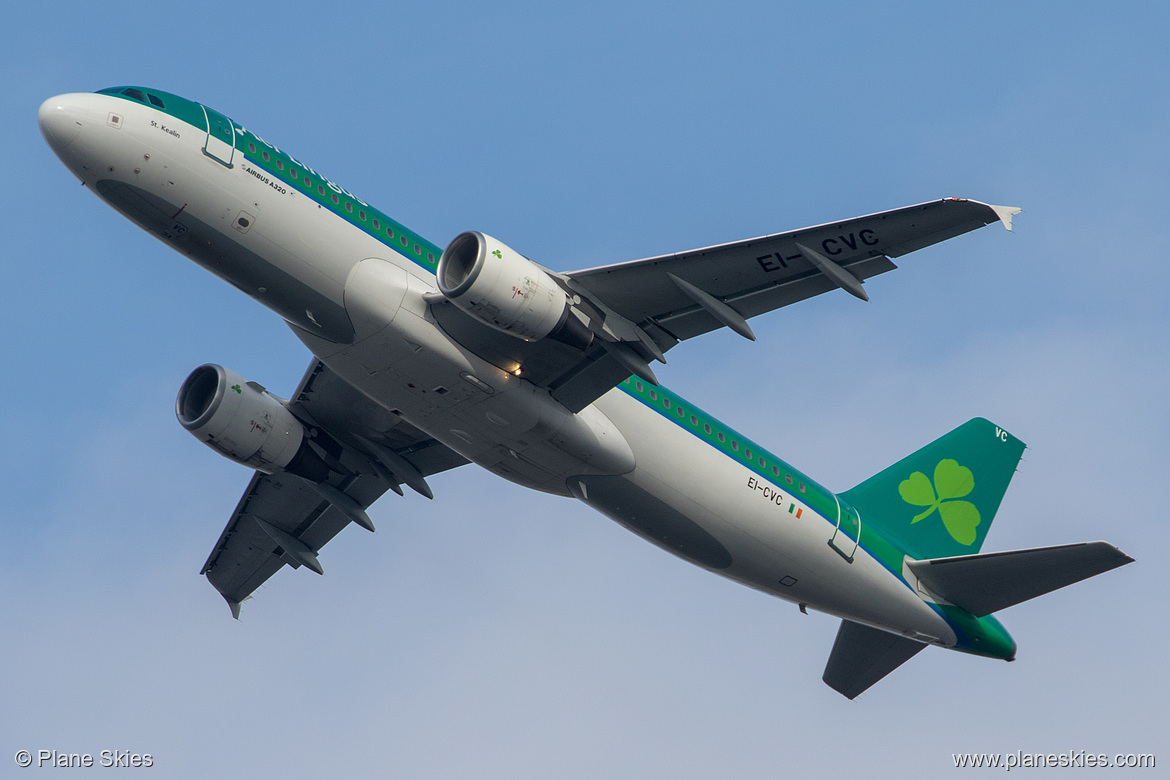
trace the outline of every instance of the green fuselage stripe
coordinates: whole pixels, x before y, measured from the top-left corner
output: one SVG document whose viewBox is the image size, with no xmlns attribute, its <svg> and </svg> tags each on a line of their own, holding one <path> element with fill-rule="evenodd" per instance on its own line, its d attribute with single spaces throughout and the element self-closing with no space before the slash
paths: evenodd
<svg viewBox="0 0 1170 780">
<path fill-rule="evenodd" d="M 248 162 L 272 175 L 299 193 L 308 197 L 404 257 L 434 274 L 442 249 L 407 228 L 284 152 L 273 146 L 246 129 L 237 125 L 237 151 L 242 152 Z"/>
<path fill-rule="evenodd" d="M 835 525 L 839 497 L 790 466 L 782 460 L 662 386 L 649 386 L 636 377 L 630 377 L 617 387 L 660 415 L 754 472 L 792 497 L 797 497 L 831 525 Z M 974 650 L 979 646 L 979 638 L 1007 636 L 1002 626 L 992 617 L 976 618 L 958 607 L 925 602 L 951 626 L 957 635 L 959 649 Z M 868 553 L 908 588 L 914 589 L 902 574 L 904 551 L 870 526 L 862 519 L 859 547 Z M 849 505 L 841 501 L 841 511 L 845 512 Z"/>
<path fill-rule="evenodd" d="M 435 272 L 442 249 L 366 203 L 330 180 L 231 120 L 236 132 L 235 147 L 248 163 L 269 174 L 292 190 L 306 196 L 388 247 L 431 273 Z M 203 134 L 209 131 L 201 105 L 171 93 L 143 87 L 115 87 L 99 92 L 104 94 L 158 110 L 190 125 Z M 147 96 L 154 95 L 165 104 L 161 107 L 122 93 L 123 89 L 133 89 Z"/>
</svg>

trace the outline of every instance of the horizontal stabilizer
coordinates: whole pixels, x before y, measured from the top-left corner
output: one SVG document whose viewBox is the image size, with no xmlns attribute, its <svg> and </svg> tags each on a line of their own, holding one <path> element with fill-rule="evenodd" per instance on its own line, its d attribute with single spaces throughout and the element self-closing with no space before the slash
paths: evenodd
<svg viewBox="0 0 1170 780">
<path fill-rule="evenodd" d="M 976 616 L 981 617 L 1129 563 L 1134 559 L 1104 541 L 1060 546 L 908 562 L 908 566 L 928 590 Z"/>
<path fill-rule="evenodd" d="M 927 646 L 923 643 L 843 619 L 822 678 L 828 686 L 852 700 Z"/>
</svg>

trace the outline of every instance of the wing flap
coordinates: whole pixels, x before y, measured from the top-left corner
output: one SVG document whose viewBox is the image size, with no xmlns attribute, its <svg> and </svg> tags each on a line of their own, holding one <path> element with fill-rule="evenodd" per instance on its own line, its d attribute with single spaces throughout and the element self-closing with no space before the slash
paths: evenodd
<svg viewBox="0 0 1170 780">
<path fill-rule="evenodd" d="M 287 474 L 266 475 L 256 472 L 201 572 L 229 602 L 241 602 L 287 563 L 292 564 L 279 543 L 255 521 L 267 523 L 294 538 L 315 554 L 351 522 L 347 515 L 336 509 L 305 481 Z M 385 492 L 386 484 L 369 477 L 363 477 L 347 486 L 343 492 L 365 508 Z"/>
<path fill-rule="evenodd" d="M 373 402 L 340 379 L 319 361 L 313 361 L 288 405 L 293 413 L 316 430 L 315 445 L 326 450 L 333 471 L 327 482 L 317 486 L 289 473 L 255 473 L 201 571 L 228 602 L 234 617 L 239 617 L 239 604 L 285 565 L 319 570 L 316 553 L 352 521 L 371 528 L 364 511 L 394 485 L 389 479 L 394 467 L 379 470 L 372 461 L 379 456 L 370 450 L 370 443 L 409 463 L 418 472 L 410 477 L 415 480 L 468 463 L 466 459 Z"/>
<path fill-rule="evenodd" d="M 837 285 L 822 273 L 810 266 L 809 270 L 757 288 L 743 291 L 724 300 L 746 319 L 837 289 Z M 723 327 L 722 323 L 698 306 L 690 306 L 654 318 L 657 324 L 668 331 L 680 341 L 689 339 Z M 886 255 L 864 259 L 845 265 L 853 275 L 863 281 L 874 276 L 898 268 Z"/>
</svg>

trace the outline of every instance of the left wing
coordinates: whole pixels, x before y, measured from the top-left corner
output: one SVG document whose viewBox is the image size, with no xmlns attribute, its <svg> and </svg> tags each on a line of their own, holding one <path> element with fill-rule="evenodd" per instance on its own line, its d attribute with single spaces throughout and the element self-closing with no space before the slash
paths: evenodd
<svg viewBox="0 0 1170 780">
<path fill-rule="evenodd" d="M 318 484 L 283 471 L 270 475 L 256 472 L 201 572 L 226 599 L 237 620 L 241 602 L 286 564 L 322 573 L 317 552 L 350 522 L 374 530 L 365 510 L 389 489 L 401 494 L 404 484 L 429 497 L 431 493 L 424 477 L 468 463 L 466 459 L 366 398 L 319 362 L 313 361 L 288 406 L 316 435 L 311 446 L 330 468 L 328 480 Z"/>
</svg>

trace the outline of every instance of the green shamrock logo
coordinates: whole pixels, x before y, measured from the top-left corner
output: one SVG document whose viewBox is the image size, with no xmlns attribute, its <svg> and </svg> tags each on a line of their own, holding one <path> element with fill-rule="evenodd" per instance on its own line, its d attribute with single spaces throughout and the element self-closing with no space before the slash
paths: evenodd
<svg viewBox="0 0 1170 780">
<path fill-rule="evenodd" d="M 899 493 L 905 501 L 915 506 L 928 507 L 925 511 L 915 516 L 910 523 L 916 523 L 929 517 L 934 511 L 938 511 L 949 534 L 961 544 L 970 546 L 976 539 L 976 529 L 981 520 L 979 511 L 973 503 L 961 499 L 971 493 L 975 485 L 973 472 L 952 459 L 943 459 L 935 467 L 933 483 L 925 474 L 916 471 L 899 485 Z"/>
<path fill-rule="evenodd" d="M 491 254 L 492 254 L 498 258 L 502 258 L 502 254 L 501 250 L 497 249 L 493 250 Z"/>
<path fill-rule="evenodd" d="M 230 389 L 242 395 L 242 389 L 240 385 L 236 384 L 237 385 L 233 385 Z"/>
</svg>

